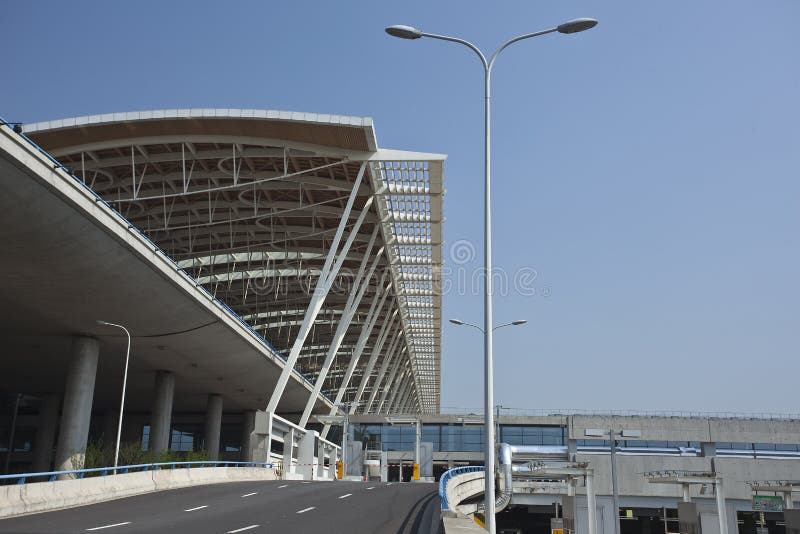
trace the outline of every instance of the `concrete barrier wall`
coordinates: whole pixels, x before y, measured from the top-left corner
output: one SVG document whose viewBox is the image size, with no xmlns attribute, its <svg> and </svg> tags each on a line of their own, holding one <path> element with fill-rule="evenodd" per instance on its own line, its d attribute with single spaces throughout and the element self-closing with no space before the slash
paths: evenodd
<svg viewBox="0 0 800 534">
<path fill-rule="evenodd" d="M 240 481 L 276 480 L 274 469 L 251 467 L 216 467 L 214 468 L 178 468 L 89 478 L 4 486 L 0 486 L 0 518 L 8 517 L 83 505 L 152 492 L 190 486 Z"/>
</svg>

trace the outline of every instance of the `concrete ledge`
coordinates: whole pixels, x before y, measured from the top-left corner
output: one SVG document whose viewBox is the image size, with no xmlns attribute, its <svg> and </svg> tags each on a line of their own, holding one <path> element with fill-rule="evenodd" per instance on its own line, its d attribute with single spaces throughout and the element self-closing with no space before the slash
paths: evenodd
<svg viewBox="0 0 800 534">
<path fill-rule="evenodd" d="M 446 489 L 447 499 L 450 510 L 461 513 L 472 513 L 477 509 L 477 505 L 460 505 L 461 502 L 478 494 L 483 493 L 485 481 L 485 475 L 483 471 L 476 471 L 457 475 L 448 481 Z"/>
<path fill-rule="evenodd" d="M 0 486 L 0 518 L 15 516 L 89 504 L 157 491 L 200 485 L 239 481 L 276 480 L 275 471 L 269 468 L 243 467 L 180 468 L 78 479 L 4 486 Z"/>
</svg>

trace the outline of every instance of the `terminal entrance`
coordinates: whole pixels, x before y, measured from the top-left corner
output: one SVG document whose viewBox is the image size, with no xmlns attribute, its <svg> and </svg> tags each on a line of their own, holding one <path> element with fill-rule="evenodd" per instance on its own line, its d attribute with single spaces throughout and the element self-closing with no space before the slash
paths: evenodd
<svg viewBox="0 0 800 534">
<path fill-rule="evenodd" d="M 738 534 L 786 534 L 786 529 L 783 514 L 782 512 L 767 512 L 739 511 L 737 514 Z"/>
</svg>

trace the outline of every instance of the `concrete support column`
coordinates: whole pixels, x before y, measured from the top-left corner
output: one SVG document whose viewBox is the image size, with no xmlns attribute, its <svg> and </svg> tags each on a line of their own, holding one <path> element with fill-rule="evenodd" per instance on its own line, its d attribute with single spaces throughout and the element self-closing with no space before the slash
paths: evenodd
<svg viewBox="0 0 800 534">
<path fill-rule="evenodd" d="M 99 345 L 97 339 L 86 337 L 74 337 L 72 344 L 72 355 L 67 373 L 59 436 L 55 460 L 55 470 L 71 470 L 83 467 L 90 423 L 99 350 Z"/>
<path fill-rule="evenodd" d="M 314 480 L 315 470 L 318 465 L 315 461 L 315 446 L 318 442 L 319 435 L 317 431 L 308 430 L 299 440 L 298 453 L 298 470 L 304 480 Z"/>
<path fill-rule="evenodd" d="M 151 420 L 150 439 L 149 446 L 151 450 L 158 451 L 168 450 L 170 445 L 171 423 L 171 419 L 175 385 L 175 378 L 173 373 L 166 371 L 157 371 L 155 378 L 155 389 L 151 415 Z"/>
<path fill-rule="evenodd" d="M 327 479 L 324 459 L 329 448 L 322 441 L 318 440 L 317 455 L 318 462 L 317 465 L 317 479 Z"/>
<path fill-rule="evenodd" d="M 294 440 L 295 431 L 292 427 L 289 431 L 284 434 L 283 464 L 283 468 L 282 470 L 284 479 L 291 479 L 291 475 L 295 474 L 295 467 L 292 461 L 293 456 Z"/>
<path fill-rule="evenodd" d="M 783 493 L 784 501 L 784 508 L 787 509 L 794 509 L 792 493 L 793 492 L 789 491 Z"/>
<path fill-rule="evenodd" d="M 691 502 L 690 491 L 690 485 L 688 484 L 682 484 L 682 498 L 683 502 Z"/>
<path fill-rule="evenodd" d="M 244 414 L 242 439 L 241 448 L 241 461 L 248 462 L 253 462 L 253 433 L 255 429 L 255 425 L 256 411 L 246 411 Z"/>
<path fill-rule="evenodd" d="M 587 497 L 588 519 L 588 534 L 597 534 L 597 520 L 596 515 L 597 507 L 593 481 L 593 471 L 586 474 L 585 482 Z"/>
<path fill-rule="evenodd" d="M 58 422 L 58 413 L 61 401 L 61 396 L 57 394 L 49 394 L 43 396 L 40 401 L 40 408 L 36 434 L 34 444 L 34 449 L 33 472 L 44 472 L 50 470 L 53 452 L 54 443 Z"/>
<path fill-rule="evenodd" d="M 208 454 L 210 460 L 219 460 L 220 437 L 223 407 L 223 399 L 221 395 L 215 394 L 208 394 L 207 407 L 205 425 L 205 448 Z"/>
</svg>

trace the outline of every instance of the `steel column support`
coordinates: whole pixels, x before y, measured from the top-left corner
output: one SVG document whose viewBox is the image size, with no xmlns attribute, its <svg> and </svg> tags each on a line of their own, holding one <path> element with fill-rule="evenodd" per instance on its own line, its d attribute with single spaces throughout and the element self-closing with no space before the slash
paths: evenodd
<svg viewBox="0 0 800 534">
<path fill-rule="evenodd" d="M 388 349 L 385 354 L 379 371 L 372 385 L 369 397 L 362 412 L 366 413 L 370 411 L 378 393 L 381 385 L 391 364 L 396 363 L 398 354 L 401 350 L 399 343 L 403 335 L 402 328 L 402 323 L 399 323 L 397 329 L 395 334 L 394 332 Z M 366 378 L 365 376 L 362 381 Z"/>
<path fill-rule="evenodd" d="M 395 393 L 392 398 L 392 401 L 388 404 L 387 413 L 395 413 L 399 407 L 410 386 L 411 377 L 410 379 L 408 368 L 403 371 L 402 378 L 398 383 L 399 387 L 395 389 Z"/>
<path fill-rule="evenodd" d="M 360 401 L 376 363 L 385 343 L 393 329 L 397 310 L 383 324 L 379 333 L 377 341 L 371 350 L 370 357 L 366 366 L 353 400 L 354 405 L 350 407 L 352 414 Z M 390 311 L 394 306 L 394 301 L 390 301 L 388 308 Z M 391 349 L 385 355 L 384 363 L 391 353 Z"/>
<path fill-rule="evenodd" d="M 366 276 L 364 271 L 371 252 L 372 247 L 379 231 L 379 227 L 376 224 L 366 252 L 363 258 L 356 278 L 344 309 L 325 359 L 315 382 L 313 390 L 308 400 L 298 425 L 305 428 L 331 366 L 336 356 L 362 298 L 373 274 L 382 257 L 383 248 L 379 249 Z"/>
<path fill-rule="evenodd" d="M 388 378 L 382 389 L 381 396 L 376 409 L 375 412 L 380 413 L 382 410 L 388 394 L 391 392 L 391 388 L 397 375 L 397 373 L 403 358 L 403 352 L 408 348 L 402 344 L 393 359 L 394 361 Z M 368 405 L 367 410 L 371 411 L 373 397 L 371 396 L 370 401 Z M 377 393 L 377 382 L 376 385 L 373 389 L 373 393 Z M 398 338 L 402 337 L 402 331 Z"/>
<path fill-rule="evenodd" d="M 345 393 L 361 355 L 364 349 L 382 309 L 389 292 L 390 286 L 383 287 L 388 274 L 388 270 L 384 273 L 379 286 L 383 290 L 379 290 L 374 297 L 358 340 L 334 401 L 334 405 L 330 410 L 329 415 L 334 415 L 339 405 L 342 401 Z M 325 424 L 320 435 L 324 439 L 326 439 L 331 425 Z"/>
<path fill-rule="evenodd" d="M 365 348 L 377 320 L 381 315 L 381 311 L 389 292 L 389 287 L 384 287 L 383 290 L 376 293 L 361 332 L 347 369 L 334 402 L 335 405 L 341 402 L 356 367 Z M 388 271 L 386 272 L 382 279 L 379 287 L 383 287 Z M 335 412 L 335 406 L 331 411 L 332 416 Z"/>
<path fill-rule="evenodd" d="M 379 404 L 378 409 L 378 413 L 382 412 L 389 413 L 393 412 L 394 405 L 404 391 L 406 377 L 405 374 L 405 370 L 401 370 L 396 377 L 396 382 L 387 382 L 387 389 L 383 392 L 388 394 L 385 404 Z M 389 385 L 396 383 L 396 387 L 388 387 Z"/>
<path fill-rule="evenodd" d="M 409 370 L 406 380 L 406 385 L 404 389 L 403 396 L 399 397 L 399 401 L 395 403 L 394 410 L 395 413 L 400 413 L 410 395 L 413 388 L 413 380 L 412 371 Z"/>
<path fill-rule="evenodd" d="M 297 360 L 317 316 L 345 258 L 372 203 L 372 196 L 366 203 L 339 254 L 338 260 L 334 263 L 335 257 L 348 220 L 367 166 L 365 161 L 360 168 L 344 211 L 307 309 L 292 348 L 267 406 L 266 411 L 274 413 L 296 364 Z"/>
</svg>

